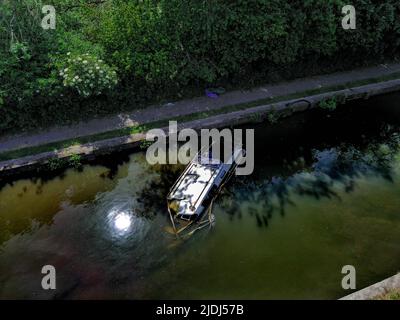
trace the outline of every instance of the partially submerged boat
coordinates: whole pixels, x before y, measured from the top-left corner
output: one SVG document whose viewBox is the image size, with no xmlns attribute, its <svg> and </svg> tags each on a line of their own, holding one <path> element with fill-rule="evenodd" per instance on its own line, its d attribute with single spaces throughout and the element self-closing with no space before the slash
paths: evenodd
<svg viewBox="0 0 400 320">
<path fill-rule="evenodd" d="M 169 213 L 174 232 L 177 236 L 182 235 L 190 235 L 196 231 L 212 224 L 214 220 L 212 213 L 212 203 L 224 185 L 230 178 L 234 174 L 240 158 L 244 155 L 244 151 L 241 146 L 234 145 L 231 157 L 225 163 L 220 160 L 212 157 L 212 148 L 199 152 L 189 164 L 173 186 L 170 191 L 167 198 Z"/>
</svg>

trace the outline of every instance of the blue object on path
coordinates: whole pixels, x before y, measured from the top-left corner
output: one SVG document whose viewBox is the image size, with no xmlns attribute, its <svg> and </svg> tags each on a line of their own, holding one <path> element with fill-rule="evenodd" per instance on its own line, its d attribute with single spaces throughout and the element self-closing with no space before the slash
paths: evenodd
<svg viewBox="0 0 400 320">
<path fill-rule="evenodd" d="M 206 96 L 207 96 L 211 98 L 218 98 L 219 96 L 220 95 L 225 93 L 225 89 L 221 87 L 217 88 L 210 88 L 205 90 Z"/>
<path fill-rule="evenodd" d="M 218 94 L 207 89 L 205 91 L 207 97 L 215 99 L 219 97 L 219 95 Z"/>
</svg>

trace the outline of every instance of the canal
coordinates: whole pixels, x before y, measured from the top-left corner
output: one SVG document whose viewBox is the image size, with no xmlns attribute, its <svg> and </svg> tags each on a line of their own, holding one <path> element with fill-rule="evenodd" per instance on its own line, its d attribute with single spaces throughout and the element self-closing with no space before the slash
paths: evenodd
<svg viewBox="0 0 400 320">
<path fill-rule="evenodd" d="M 318 109 L 295 115 L 274 125 L 263 123 L 255 125 L 256 151 L 255 172 L 250 176 L 233 178 L 214 205 L 216 224 L 212 229 L 199 232 L 186 241 L 177 241 L 165 230 L 169 225 L 165 197 L 183 166 L 148 166 L 144 153 L 116 155 L 104 162 L 67 170 L 57 176 L 35 174 L 28 178 L 0 183 L 0 298 L 65 299 L 336 299 L 350 293 L 341 287 L 343 265 L 353 265 L 357 272 L 357 288 L 360 289 L 399 271 L 400 263 L 400 94 L 394 94 L 363 101 L 349 103 L 333 112 Z M 44 291 L 41 287 L 43 265 L 54 265 L 57 272 L 57 290 Z"/>
</svg>

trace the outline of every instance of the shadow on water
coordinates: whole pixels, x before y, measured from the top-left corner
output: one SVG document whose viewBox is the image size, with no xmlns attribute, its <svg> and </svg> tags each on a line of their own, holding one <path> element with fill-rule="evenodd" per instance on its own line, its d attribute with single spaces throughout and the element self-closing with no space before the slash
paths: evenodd
<svg viewBox="0 0 400 320">
<path fill-rule="evenodd" d="M 356 150 L 353 146 L 345 146 L 314 152 L 315 160 L 311 167 L 287 177 L 274 177 L 258 181 L 246 178 L 239 179 L 238 183 L 230 186 L 229 193 L 236 195 L 233 197 L 229 196 L 221 198 L 221 207 L 233 218 L 242 216 L 240 204 L 245 201 L 249 203 L 257 204 L 257 209 L 251 207 L 243 209 L 254 216 L 259 227 L 266 227 L 274 212 L 278 212 L 283 218 L 287 206 L 295 206 L 295 202 L 291 199 L 295 196 L 305 196 L 313 198 L 317 201 L 323 198 L 341 200 L 337 190 L 339 184 L 346 193 L 354 192 L 356 185 L 356 180 L 362 176 L 378 176 L 393 183 L 392 170 L 392 163 L 399 150 L 400 141 L 399 136 L 396 132 L 390 141 L 386 139 L 386 143 L 372 142 L 365 151 Z"/>
<path fill-rule="evenodd" d="M 44 166 L 27 172 L 22 172 L 12 176 L 0 176 L 0 192 L 6 185 L 13 186 L 18 181 L 28 179 L 36 184 L 38 183 L 40 187 L 49 181 L 51 181 L 55 178 L 64 179 L 69 166 L 63 166 L 59 168 L 53 168 L 49 165 Z M 111 154 L 105 154 L 97 156 L 94 160 L 90 158 L 91 159 L 82 160 L 81 165 L 74 169 L 78 172 L 82 172 L 83 168 L 83 165 L 89 164 L 107 167 L 108 171 L 102 174 L 103 178 L 113 179 L 117 173 L 120 166 L 130 160 L 130 156 L 135 149 L 133 150 L 124 150 Z"/>
</svg>

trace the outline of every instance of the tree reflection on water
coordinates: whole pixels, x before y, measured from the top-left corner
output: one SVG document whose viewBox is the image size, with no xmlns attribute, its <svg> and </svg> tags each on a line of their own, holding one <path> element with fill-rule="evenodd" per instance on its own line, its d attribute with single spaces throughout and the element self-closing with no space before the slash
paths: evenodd
<svg viewBox="0 0 400 320">
<path fill-rule="evenodd" d="M 396 157 L 399 151 L 400 141 L 400 133 L 387 130 L 384 135 L 384 144 L 381 137 L 371 141 L 363 150 L 351 144 L 342 144 L 337 147 L 321 150 L 313 150 L 313 162 L 309 167 L 297 172 L 288 172 L 288 176 L 276 176 L 255 180 L 251 176 L 237 178 L 237 183 L 229 185 L 229 190 L 224 193 L 219 202 L 222 209 L 229 214 L 232 218 L 236 217 L 241 218 L 246 211 L 255 218 L 258 226 L 267 227 L 273 213 L 277 212 L 284 217 L 287 206 L 295 206 L 293 196 L 303 196 L 312 197 L 318 200 L 325 198 L 333 198 L 340 199 L 335 186 L 339 185 L 347 193 L 354 191 L 356 184 L 356 179 L 362 176 L 378 176 L 393 183 L 393 167 L 396 163 Z M 247 206 L 240 205 L 244 203 L 250 204 Z"/>
</svg>

